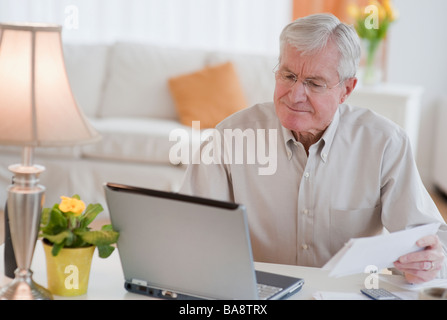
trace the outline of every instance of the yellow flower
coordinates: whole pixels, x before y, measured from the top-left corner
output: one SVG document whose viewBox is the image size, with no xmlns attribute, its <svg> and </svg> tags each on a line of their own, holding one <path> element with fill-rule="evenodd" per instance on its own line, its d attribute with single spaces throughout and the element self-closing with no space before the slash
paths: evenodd
<svg viewBox="0 0 447 320">
<path fill-rule="evenodd" d="M 62 201 L 59 205 L 59 209 L 64 213 L 71 212 L 75 214 L 75 216 L 78 216 L 82 214 L 86 207 L 84 202 L 81 200 L 74 198 L 67 197 L 63 196 L 61 196 Z"/>
<path fill-rule="evenodd" d="M 354 18 L 352 19 L 357 19 L 359 18 L 361 14 L 359 6 L 354 3 L 350 3 L 347 8 L 347 11 L 350 17 Z"/>
<path fill-rule="evenodd" d="M 369 3 L 369 5 L 372 5 L 376 7 L 377 8 L 379 21 L 383 21 L 386 18 L 387 14 L 386 10 L 385 9 L 380 2 L 381 1 L 375 0 L 370 0 Z M 366 15 L 366 12 L 365 13 Z"/>
<path fill-rule="evenodd" d="M 382 4 L 385 10 L 389 21 L 391 22 L 397 19 L 398 15 L 398 14 L 393 5 L 391 1 L 392 0 L 382 0 Z"/>
</svg>

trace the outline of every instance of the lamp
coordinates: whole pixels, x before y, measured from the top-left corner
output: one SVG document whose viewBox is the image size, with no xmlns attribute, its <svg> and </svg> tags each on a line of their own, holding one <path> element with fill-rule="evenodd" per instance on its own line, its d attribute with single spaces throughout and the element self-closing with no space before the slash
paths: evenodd
<svg viewBox="0 0 447 320">
<path fill-rule="evenodd" d="M 14 175 L 12 184 L 8 188 L 7 206 L 9 217 L 12 244 L 17 264 L 13 281 L 0 290 L 0 299 L 52 299 L 51 293 L 33 281 L 30 268 L 39 229 L 45 188 L 38 184 L 38 177 L 46 168 L 33 164 L 34 147 L 45 147 L 64 146 L 92 142 L 100 138 L 99 134 L 91 127 L 78 107 L 71 91 L 64 63 L 61 35 L 62 27 L 57 25 L 35 24 L 0 24 L 0 144 L 22 146 L 23 148 L 21 164 L 12 165 L 8 168 Z"/>
</svg>

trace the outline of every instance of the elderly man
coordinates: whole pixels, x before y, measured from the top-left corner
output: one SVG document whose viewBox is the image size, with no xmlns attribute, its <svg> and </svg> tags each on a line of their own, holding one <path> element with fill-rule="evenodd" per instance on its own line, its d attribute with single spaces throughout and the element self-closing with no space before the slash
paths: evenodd
<svg viewBox="0 0 447 320">
<path fill-rule="evenodd" d="M 268 133 L 256 137 L 271 150 L 275 151 L 277 169 L 271 174 L 259 174 L 259 164 L 231 162 L 229 158 L 228 142 L 222 144 L 221 160 L 210 164 L 192 164 L 188 168 L 181 192 L 195 195 L 240 203 L 246 206 L 255 261 L 322 267 L 350 238 L 376 235 L 385 228 L 391 232 L 431 222 L 440 222 L 441 226 L 437 234 L 420 239 L 417 245 L 425 249 L 400 257 L 394 266 L 404 273 L 407 280 L 412 283 L 428 281 L 438 276 L 447 276 L 444 259 L 447 241 L 447 227 L 435 205 L 421 182 L 413 157 L 408 137 L 400 127 L 369 110 L 343 104 L 358 83 L 355 77 L 360 55 L 359 40 L 353 28 L 342 23 L 333 15 L 319 14 L 299 19 L 286 26 L 280 37 L 280 58 L 275 72 L 276 84 L 273 103 L 259 104 L 241 111 L 224 120 L 215 129 L 225 137 L 224 130 L 266 130 L 274 133 L 275 142 Z"/>
</svg>

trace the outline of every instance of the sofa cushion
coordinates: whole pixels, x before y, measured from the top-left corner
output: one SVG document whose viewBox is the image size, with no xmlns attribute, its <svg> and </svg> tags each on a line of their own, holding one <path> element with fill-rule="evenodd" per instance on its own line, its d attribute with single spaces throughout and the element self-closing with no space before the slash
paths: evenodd
<svg viewBox="0 0 447 320">
<path fill-rule="evenodd" d="M 192 121 L 200 121 L 201 128 L 214 128 L 221 121 L 235 112 L 245 108 L 247 104 L 240 86 L 238 77 L 231 62 L 208 67 L 195 72 L 175 77 L 169 80 L 169 86 L 174 99 L 181 123 L 188 126 L 192 126 Z"/>
<path fill-rule="evenodd" d="M 73 94 L 79 106 L 87 116 L 92 117 L 97 115 L 98 109 L 102 95 L 103 83 L 106 70 L 106 65 L 109 47 L 108 45 L 86 45 L 66 44 L 64 47 L 64 54 L 67 72 Z"/>
<path fill-rule="evenodd" d="M 246 99 L 249 106 L 259 103 L 270 101 L 273 101 L 273 94 L 275 86 L 275 79 L 273 71 L 274 68 L 278 62 L 278 57 L 271 55 L 265 55 L 219 52 L 210 52 L 209 64 L 216 64 L 231 61 L 235 68 Z"/>
<path fill-rule="evenodd" d="M 104 96 L 99 113 L 99 117 L 148 117 L 170 119 L 178 119 L 174 104 L 167 85 L 168 79 L 176 75 L 200 69 L 205 65 L 206 53 L 202 51 L 153 46 L 144 44 L 118 42 L 112 47 L 108 67 L 108 80 L 105 87 Z"/>
<path fill-rule="evenodd" d="M 190 135 L 192 128 L 182 126 L 178 121 L 158 119 L 142 118 L 105 118 L 101 119 L 91 119 L 91 124 L 102 136 L 102 140 L 95 144 L 86 145 L 82 147 L 82 156 L 88 158 L 150 163 L 177 164 L 170 161 L 169 155 L 171 147 L 178 141 L 169 141 L 169 137 L 172 131 L 178 129 L 183 129 L 186 134 Z M 189 143 L 185 138 L 182 142 Z"/>
</svg>

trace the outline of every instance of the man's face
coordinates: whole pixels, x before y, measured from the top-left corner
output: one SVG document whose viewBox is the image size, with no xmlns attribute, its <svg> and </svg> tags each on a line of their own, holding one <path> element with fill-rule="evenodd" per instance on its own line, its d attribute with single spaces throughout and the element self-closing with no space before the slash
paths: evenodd
<svg viewBox="0 0 447 320">
<path fill-rule="evenodd" d="M 293 46 L 286 44 L 281 57 L 276 78 L 276 85 L 274 95 L 274 99 L 277 116 L 284 127 L 293 131 L 297 134 L 309 133 L 315 135 L 324 131 L 331 122 L 338 105 L 344 101 L 355 87 L 356 79 L 352 78 L 341 83 L 338 75 L 339 53 L 335 45 L 331 41 L 320 53 L 313 55 L 303 55 Z M 289 80 L 295 76 L 299 80 L 295 82 Z M 321 85 L 327 88 L 322 90 Z M 307 82 L 306 86 L 303 82 Z"/>
</svg>

